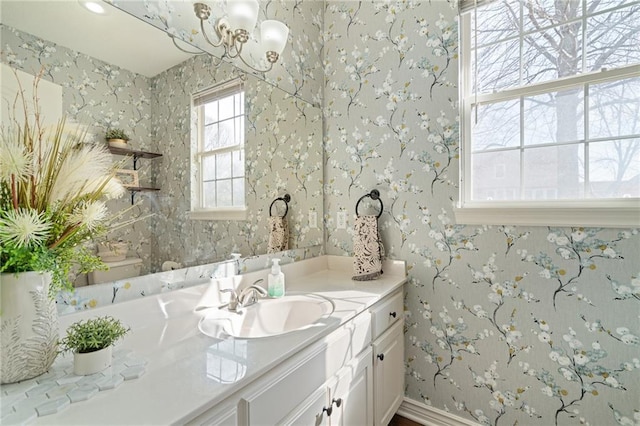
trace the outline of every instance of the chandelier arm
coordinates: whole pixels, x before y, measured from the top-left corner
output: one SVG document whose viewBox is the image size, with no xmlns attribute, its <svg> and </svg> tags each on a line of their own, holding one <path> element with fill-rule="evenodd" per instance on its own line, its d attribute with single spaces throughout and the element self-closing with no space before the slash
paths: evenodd
<svg viewBox="0 0 640 426">
<path fill-rule="evenodd" d="M 240 57 L 242 60 L 241 55 L 244 44 L 235 39 L 231 45 L 227 46 L 227 54 L 229 57 L 234 59 Z M 232 53 L 233 50 L 235 50 L 235 53 Z"/>
<path fill-rule="evenodd" d="M 200 48 L 194 47 L 199 50 L 197 51 L 192 51 L 182 48 L 184 47 L 179 46 L 176 40 L 176 36 L 172 35 L 173 34 L 169 34 L 167 35 L 171 38 L 174 45 L 177 49 L 185 53 L 195 55 L 203 55 L 208 53 Z"/>
<path fill-rule="evenodd" d="M 200 19 L 200 23 L 201 31 L 206 42 L 212 46 L 217 48 L 223 45 L 224 45 L 224 41 L 222 37 L 220 37 L 218 42 L 216 43 L 211 41 L 206 32 L 204 24 L 205 21 L 202 19 Z"/>
<path fill-rule="evenodd" d="M 247 62 L 242 55 L 241 56 L 239 51 L 237 56 L 244 64 L 253 70 L 257 72 L 264 73 L 271 71 L 273 67 L 273 62 L 270 62 L 268 68 L 263 70 L 257 68 Z"/>
</svg>

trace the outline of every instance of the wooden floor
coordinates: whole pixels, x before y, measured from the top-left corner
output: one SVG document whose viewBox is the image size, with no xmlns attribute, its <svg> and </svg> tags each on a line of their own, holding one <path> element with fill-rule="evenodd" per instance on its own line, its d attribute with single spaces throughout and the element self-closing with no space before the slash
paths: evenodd
<svg viewBox="0 0 640 426">
<path fill-rule="evenodd" d="M 413 421 L 400 416 L 396 414 L 392 419 L 388 426 L 420 426 L 420 424 Z"/>
</svg>

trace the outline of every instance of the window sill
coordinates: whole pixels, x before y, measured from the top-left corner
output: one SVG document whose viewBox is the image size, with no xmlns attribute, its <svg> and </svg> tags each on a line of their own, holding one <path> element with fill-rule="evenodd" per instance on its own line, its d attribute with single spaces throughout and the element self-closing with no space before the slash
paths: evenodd
<svg viewBox="0 0 640 426">
<path fill-rule="evenodd" d="M 614 200 L 586 202 L 575 202 L 537 203 L 505 203 L 504 205 L 496 203 L 468 203 L 463 207 L 454 207 L 454 213 L 457 224 L 478 225 L 502 225 L 592 227 L 621 228 L 636 227 L 640 226 L 640 199 L 631 199 L 627 200 Z"/>
<path fill-rule="evenodd" d="M 193 211 L 189 212 L 189 218 L 192 220 L 234 220 L 243 221 L 247 220 L 247 209 L 234 209 L 232 210 L 203 210 Z"/>
</svg>

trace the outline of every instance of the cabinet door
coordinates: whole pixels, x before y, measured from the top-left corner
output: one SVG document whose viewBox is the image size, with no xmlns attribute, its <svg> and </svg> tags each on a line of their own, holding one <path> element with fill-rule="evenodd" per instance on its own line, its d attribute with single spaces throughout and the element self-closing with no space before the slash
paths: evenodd
<svg viewBox="0 0 640 426">
<path fill-rule="evenodd" d="M 395 324 L 377 340 L 373 343 L 373 349 L 375 414 L 374 417 L 375 425 L 387 425 L 399 407 L 402 401 L 404 393 L 404 365 L 403 361 L 404 351 L 403 321 L 400 321 Z"/>
<path fill-rule="evenodd" d="M 329 418 L 326 413 L 325 408 L 329 406 L 329 389 L 327 386 L 323 386 L 312 394 L 283 420 L 278 422 L 277 424 L 282 425 L 317 426 L 329 424 Z"/>
<path fill-rule="evenodd" d="M 373 422 L 373 391 L 372 350 L 369 348 L 363 352 L 347 366 L 341 369 L 337 377 L 337 381 L 332 387 L 331 396 L 332 412 L 329 418 L 331 426 L 342 426 L 371 425 Z"/>
</svg>

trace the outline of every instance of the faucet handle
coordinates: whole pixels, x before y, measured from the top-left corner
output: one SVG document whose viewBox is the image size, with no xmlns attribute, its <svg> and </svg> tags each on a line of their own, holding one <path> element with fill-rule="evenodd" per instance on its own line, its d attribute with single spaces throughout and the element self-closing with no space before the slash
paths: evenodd
<svg viewBox="0 0 640 426">
<path fill-rule="evenodd" d="M 237 309 L 238 301 L 238 297 L 236 291 L 233 289 L 228 289 L 223 289 L 219 291 L 222 293 L 229 292 L 230 294 L 230 300 L 227 306 L 230 311 L 236 311 Z"/>
<path fill-rule="evenodd" d="M 266 297 L 268 294 L 267 290 L 264 289 L 264 287 L 257 285 L 264 282 L 264 279 L 259 279 L 255 281 L 250 287 L 255 289 L 262 297 Z"/>
</svg>

